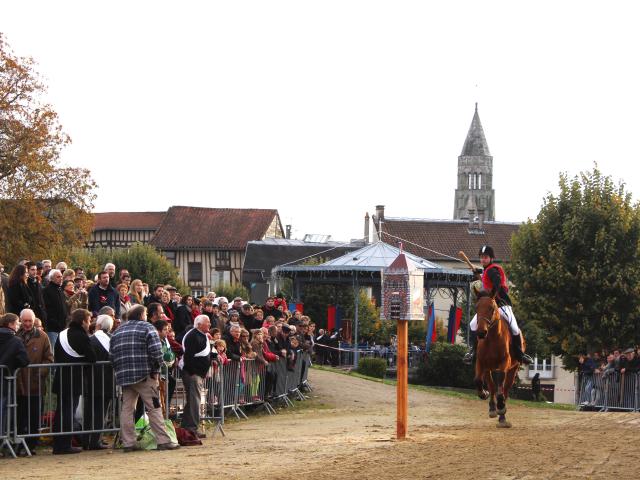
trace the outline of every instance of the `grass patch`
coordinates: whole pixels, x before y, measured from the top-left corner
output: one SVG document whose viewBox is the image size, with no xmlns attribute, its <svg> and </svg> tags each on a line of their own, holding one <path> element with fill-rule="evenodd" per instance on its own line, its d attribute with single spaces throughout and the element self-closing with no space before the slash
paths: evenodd
<svg viewBox="0 0 640 480">
<path fill-rule="evenodd" d="M 447 387 L 428 386 L 413 384 L 409 384 L 410 389 L 456 398 L 481 401 L 473 390 L 458 389 Z M 383 379 L 367 376 L 354 371 L 347 371 L 325 366 L 313 365 L 313 369 L 325 371 L 349 376 L 387 385 L 395 386 L 397 382 L 393 379 Z M 537 402 L 509 398 L 509 404 L 511 405 L 542 409 L 567 410 L 575 410 L 575 406 L 568 404 Z"/>
</svg>

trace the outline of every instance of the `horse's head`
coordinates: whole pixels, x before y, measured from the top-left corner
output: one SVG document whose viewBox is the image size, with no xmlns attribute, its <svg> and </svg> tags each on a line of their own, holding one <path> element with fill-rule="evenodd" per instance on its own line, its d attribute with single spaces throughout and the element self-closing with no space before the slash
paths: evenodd
<svg viewBox="0 0 640 480">
<path fill-rule="evenodd" d="M 496 326 L 500 319 L 500 314 L 494 298 L 488 292 L 483 290 L 478 294 L 476 307 L 477 319 L 477 337 L 480 339 L 484 339 L 488 332 L 492 327 Z"/>
</svg>

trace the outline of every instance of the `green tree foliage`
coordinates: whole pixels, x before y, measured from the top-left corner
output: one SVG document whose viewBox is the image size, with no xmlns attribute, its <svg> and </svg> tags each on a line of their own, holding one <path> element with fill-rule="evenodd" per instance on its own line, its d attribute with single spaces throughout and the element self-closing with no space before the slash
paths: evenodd
<svg viewBox="0 0 640 480">
<path fill-rule="evenodd" d="M 639 341 L 638 321 L 640 316 L 640 263 L 639 259 L 640 211 L 632 202 L 622 183 L 616 185 L 610 177 L 602 175 L 596 166 L 592 171 L 585 172 L 570 180 L 566 174 L 561 175 L 559 183 L 560 191 L 557 195 L 550 194 L 545 198 L 542 208 L 535 221 L 530 221 L 522 226 L 512 242 L 512 256 L 511 275 L 519 290 L 518 316 L 524 319 L 525 325 L 533 322 L 540 326 L 542 334 L 546 335 L 553 353 L 563 356 L 565 365 L 575 368 L 575 358 L 580 353 L 631 345 Z"/>
<path fill-rule="evenodd" d="M 432 346 L 424 362 L 420 364 L 417 374 L 417 378 L 419 383 L 427 385 L 467 388 L 473 386 L 473 369 L 463 364 L 462 358 L 468 349 L 463 345 L 454 345 L 444 342 L 436 342 Z"/>
<path fill-rule="evenodd" d="M 62 250 L 51 256 L 58 261 L 65 261 L 69 267 L 82 266 L 85 270 L 87 277 L 91 279 L 104 268 L 106 263 L 114 263 L 118 274 L 119 270 L 125 268 L 130 272 L 132 279 L 140 279 L 153 289 L 155 284 L 170 284 L 176 287 L 182 293 L 188 293 L 188 289 L 178 277 L 178 271 L 166 258 L 151 245 L 137 243 L 126 249 L 116 249 L 112 250 L 98 249 L 91 251 L 84 249 L 74 249 L 66 251 Z"/>
<path fill-rule="evenodd" d="M 230 304 L 235 297 L 240 297 L 244 300 L 247 300 L 249 297 L 249 293 L 247 289 L 243 286 L 238 284 L 234 285 L 226 284 L 226 283 L 221 285 L 214 289 L 217 297 L 225 296 L 229 300 Z"/>
<path fill-rule="evenodd" d="M 10 265 L 20 258 L 43 258 L 52 247 L 80 247 L 90 232 L 93 218 L 91 212 L 93 207 L 95 184 L 88 170 L 60 165 L 60 153 L 71 141 L 68 135 L 63 132 L 56 113 L 51 106 L 43 102 L 46 87 L 35 70 L 36 64 L 32 58 L 15 56 L 0 33 L 0 242 L 3 246 L 3 261 Z"/>
</svg>

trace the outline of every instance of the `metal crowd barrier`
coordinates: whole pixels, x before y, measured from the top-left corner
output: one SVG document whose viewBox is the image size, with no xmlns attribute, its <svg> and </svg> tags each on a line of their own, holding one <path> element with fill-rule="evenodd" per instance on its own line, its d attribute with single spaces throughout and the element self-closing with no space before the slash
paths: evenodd
<svg viewBox="0 0 640 480">
<path fill-rule="evenodd" d="M 11 421 L 14 404 L 12 391 L 15 386 L 15 378 L 6 366 L 0 366 L 0 451 L 6 448 L 14 459 L 17 457 L 10 441 L 11 437 Z"/>
<path fill-rule="evenodd" d="M 230 369 L 219 362 L 211 366 L 204 380 L 203 389 L 201 390 L 200 413 L 200 421 L 210 421 L 215 423 L 214 434 L 218 431 L 225 437 L 224 427 L 224 410 L 227 379 Z M 181 419 L 186 402 L 186 392 L 183 385 L 179 369 L 176 365 L 170 372 L 176 382 L 175 389 L 172 396 L 168 392 L 168 381 L 165 389 L 168 407 L 166 416 L 177 420 Z M 226 393 L 232 397 L 232 393 Z"/>
<path fill-rule="evenodd" d="M 640 374 L 634 373 L 627 373 L 623 374 L 613 371 L 588 374 L 580 374 L 578 382 L 578 387 L 576 390 L 576 403 L 579 408 L 591 408 L 603 411 L 615 410 L 616 411 L 637 411 L 640 407 L 639 389 L 640 383 Z"/>
<path fill-rule="evenodd" d="M 6 366 L 0 366 L 0 449 L 6 448 L 15 459 L 16 453 L 13 447 L 19 444 L 29 455 L 40 437 L 73 436 L 86 446 L 99 440 L 98 436 L 104 433 L 117 433 L 120 429 L 121 388 L 116 387 L 111 362 L 34 364 L 17 370 L 12 376 Z M 287 365 L 287 359 L 281 359 L 266 366 L 253 360 L 229 361 L 225 366 L 219 363 L 212 365 L 201 392 L 201 420 L 216 422 L 215 431 L 219 430 L 224 437 L 225 410 L 230 410 L 239 418 L 247 418 L 241 407 L 248 406 L 263 406 L 269 414 L 276 413 L 270 403 L 280 401 L 292 407 L 291 395 L 301 401 L 306 398 L 301 390 L 303 386 L 310 389 L 307 376 L 311 361 L 309 353 L 298 350 L 294 365 Z M 178 368 L 168 370 L 176 380 L 174 392 L 170 392 L 168 374 L 161 378 L 162 388 L 161 396 L 166 418 L 179 419 L 187 401 Z"/>
<path fill-rule="evenodd" d="M 112 365 L 109 361 L 93 363 L 35 364 L 16 370 L 13 394 L 14 411 L 12 428 L 13 434 L 12 439 L 14 444 L 21 444 L 30 457 L 30 449 L 42 435 L 53 436 L 75 435 L 82 439 L 82 443 L 87 447 L 91 441 L 97 443 L 99 434 L 119 431 L 119 389 L 115 386 Z"/>
</svg>

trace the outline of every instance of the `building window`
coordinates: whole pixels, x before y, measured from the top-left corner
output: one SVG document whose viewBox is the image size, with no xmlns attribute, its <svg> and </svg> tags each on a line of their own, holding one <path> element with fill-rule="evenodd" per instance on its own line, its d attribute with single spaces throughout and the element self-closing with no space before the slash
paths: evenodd
<svg viewBox="0 0 640 480">
<path fill-rule="evenodd" d="M 188 283 L 195 282 L 202 282 L 202 262 L 188 262 Z"/>
<path fill-rule="evenodd" d="M 211 276 L 211 288 L 215 289 L 226 285 L 230 285 L 231 281 L 230 275 L 231 271 L 212 271 Z"/>
<path fill-rule="evenodd" d="M 163 253 L 166 259 L 174 266 L 176 266 L 176 252 L 174 251 L 165 251 Z"/>
<path fill-rule="evenodd" d="M 478 189 L 482 189 L 482 174 L 480 173 L 478 173 L 478 180 L 477 187 Z"/>
<path fill-rule="evenodd" d="M 216 270 L 227 270 L 231 268 L 230 261 L 230 251 L 216 251 Z"/>
<path fill-rule="evenodd" d="M 468 189 L 473 189 L 473 174 L 469 174 L 468 179 Z"/>
<path fill-rule="evenodd" d="M 191 289 L 191 295 L 194 297 L 200 297 L 204 296 L 204 290 L 200 289 Z"/>
</svg>

